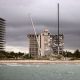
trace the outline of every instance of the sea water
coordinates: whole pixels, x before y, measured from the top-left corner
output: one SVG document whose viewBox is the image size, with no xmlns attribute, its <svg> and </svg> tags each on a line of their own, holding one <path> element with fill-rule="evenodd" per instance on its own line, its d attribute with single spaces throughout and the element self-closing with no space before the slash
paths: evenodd
<svg viewBox="0 0 80 80">
<path fill-rule="evenodd" d="M 80 64 L 39 64 L 41 65 L 37 64 L 31 64 L 33 65 L 29 64 L 24 65 L 20 64 L 7 64 L 5 65 L 0 65 L 0 80 L 80 80 Z"/>
</svg>

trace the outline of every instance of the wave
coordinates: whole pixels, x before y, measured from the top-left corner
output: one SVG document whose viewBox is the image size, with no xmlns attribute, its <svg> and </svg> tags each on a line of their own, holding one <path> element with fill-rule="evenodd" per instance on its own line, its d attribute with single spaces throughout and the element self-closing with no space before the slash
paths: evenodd
<svg viewBox="0 0 80 80">
<path fill-rule="evenodd" d="M 5 65 L 10 66 L 24 66 L 22 64 L 12 63 L 9 64 L 9 63 Z"/>
<path fill-rule="evenodd" d="M 36 67 L 39 67 L 41 65 L 37 65 L 29 64 L 24 64 L 12 63 L 7 63 L 4 65 L 11 66 L 21 66 L 30 67 L 34 67 L 32 66 Z"/>
</svg>

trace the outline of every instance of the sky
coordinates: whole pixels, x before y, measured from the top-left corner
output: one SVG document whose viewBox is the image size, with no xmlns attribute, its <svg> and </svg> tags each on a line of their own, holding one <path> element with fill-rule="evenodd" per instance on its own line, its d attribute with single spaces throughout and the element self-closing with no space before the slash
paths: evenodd
<svg viewBox="0 0 80 80">
<path fill-rule="evenodd" d="M 36 32 L 38 33 L 42 32 L 45 27 L 47 27 L 50 33 L 51 32 L 53 34 L 57 34 L 57 4 L 59 1 L 60 5 L 60 33 L 63 33 L 64 35 L 64 50 L 75 51 L 73 50 L 80 49 L 80 0 L 0 0 L 0 17 L 6 20 L 6 50 L 9 51 L 14 51 L 19 52 L 19 51 L 23 52 L 28 53 L 29 49 L 29 40 L 27 36 L 27 34 L 32 33 L 34 33 L 31 23 L 29 15 L 31 15 L 32 18 L 35 26 Z"/>
</svg>

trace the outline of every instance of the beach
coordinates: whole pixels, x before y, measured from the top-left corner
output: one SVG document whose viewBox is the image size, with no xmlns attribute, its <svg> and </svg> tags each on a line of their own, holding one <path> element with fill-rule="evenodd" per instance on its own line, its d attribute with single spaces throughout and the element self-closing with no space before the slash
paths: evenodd
<svg viewBox="0 0 80 80">
<path fill-rule="evenodd" d="M 64 59 L 64 61 L 60 60 L 53 61 L 49 60 L 0 60 L 0 64 L 8 64 L 6 63 L 12 64 L 16 64 L 14 63 L 19 64 L 59 64 L 57 63 L 62 64 L 80 64 L 80 60 L 65 61 Z"/>
</svg>

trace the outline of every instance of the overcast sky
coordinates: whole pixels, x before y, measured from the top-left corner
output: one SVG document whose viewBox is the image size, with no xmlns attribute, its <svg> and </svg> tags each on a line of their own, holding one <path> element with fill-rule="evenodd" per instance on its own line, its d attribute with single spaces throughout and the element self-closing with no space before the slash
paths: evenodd
<svg viewBox="0 0 80 80">
<path fill-rule="evenodd" d="M 0 0 L 0 17 L 6 20 L 6 50 L 12 51 L 10 50 L 16 51 L 14 50 L 19 51 L 28 52 L 28 47 L 29 49 L 28 44 L 29 44 L 27 36 L 28 33 L 34 33 L 32 26 L 30 21 L 29 14 L 32 16 L 36 30 L 36 32 L 42 32 L 45 27 L 47 27 L 52 34 L 56 34 L 57 32 L 57 4 L 59 1 L 60 5 L 60 30 L 61 34 L 63 31 L 64 37 L 64 49 L 72 50 L 79 49 L 80 49 L 80 0 Z"/>
</svg>

